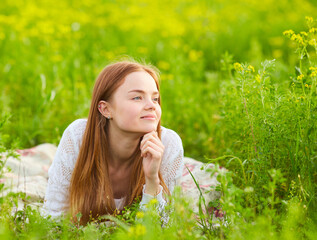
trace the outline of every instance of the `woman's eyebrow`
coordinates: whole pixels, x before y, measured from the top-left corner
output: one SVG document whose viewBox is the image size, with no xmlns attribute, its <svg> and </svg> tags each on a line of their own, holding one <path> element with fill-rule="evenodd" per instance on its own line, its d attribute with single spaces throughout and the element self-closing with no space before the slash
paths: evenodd
<svg viewBox="0 0 317 240">
<path fill-rule="evenodd" d="M 145 93 L 145 91 L 137 89 L 133 90 L 131 90 L 127 93 L 134 92 Z M 152 95 L 156 94 L 160 94 L 159 93 L 158 91 L 154 91 L 153 93 L 152 91 Z"/>
</svg>

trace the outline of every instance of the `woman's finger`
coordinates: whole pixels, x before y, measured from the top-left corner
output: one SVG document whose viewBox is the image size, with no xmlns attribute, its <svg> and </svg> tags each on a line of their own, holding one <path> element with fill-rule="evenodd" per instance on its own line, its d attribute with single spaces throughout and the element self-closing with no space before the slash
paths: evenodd
<svg viewBox="0 0 317 240">
<path fill-rule="evenodd" d="M 148 141 L 142 146 L 141 151 L 142 154 L 146 148 L 149 147 L 150 147 L 157 151 L 162 153 L 163 155 L 164 148 L 163 148 L 160 146 L 150 141 Z"/>
<path fill-rule="evenodd" d="M 157 159 L 161 160 L 162 156 L 162 153 L 161 152 L 156 150 L 150 146 L 148 146 L 144 149 L 143 150 L 143 155 L 147 155 L 145 154 L 150 153 L 152 155 L 152 159 Z"/>
<path fill-rule="evenodd" d="M 153 136 L 157 135 L 155 131 L 152 131 L 152 132 L 145 134 L 142 139 L 141 143 L 146 141 L 152 136 Z"/>
<path fill-rule="evenodd" d="M 164 151 L 165 148 L 161 141 L 158 141 L 160 140 L 149 138 L 151 139 L 149 139 L 141 144 L 140 146 L 141 150 L 146 144 L 151 143 L 155 145 L 163 151 Z"/>
<path fill-rule="evenodd" d="M 157 135 L 149 135 L 144 138 L 143 139 L 141 142 L 140 147 L 142 148 L 144 144 L 148 141 L 150 141 L 158 145 L 158 146 L 162 146 L 160 147 L 164 148 L 164 146 L 161 140 L 162 139 L 159 139 Z"/>
<path fill-rule="evenodd" d="M 164 147 L 163 145 L 159 145 L 153 142 L 148 140 L 148 141 L 143 144 L 141 148 L 140 146 L 142 156 L 144 156 L 144 149 L 146 149 L 146 147 L 150 146 L 157 151 L 161 152 L 162 155 L 164 152 Z"/>
</svg>

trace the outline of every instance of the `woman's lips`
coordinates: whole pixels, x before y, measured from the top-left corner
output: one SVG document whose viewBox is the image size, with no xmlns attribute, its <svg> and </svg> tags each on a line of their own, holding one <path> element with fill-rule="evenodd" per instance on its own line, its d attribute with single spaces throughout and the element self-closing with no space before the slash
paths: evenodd
<svg viewBox="0 0 317 240">
<path fill-rule="evenodd" d="M 144 115 L 146 116 L 142 116 L 141 119 L 150 120 L 155 120 L 156 119 L 155 115 Z"/>
</svg>

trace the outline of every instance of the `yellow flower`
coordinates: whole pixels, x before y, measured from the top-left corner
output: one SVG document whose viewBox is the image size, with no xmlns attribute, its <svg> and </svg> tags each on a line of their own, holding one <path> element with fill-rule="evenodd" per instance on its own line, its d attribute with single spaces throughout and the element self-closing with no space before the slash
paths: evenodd
<svg viewBox="0 0 317 240">
<path fill-rule="evenodd" d="M 189 54 L 189 58 L 192 62 L 196 62 L 203 56 L 203 52 L 202 51 L 190 50 Z"/>
<path fill-rule="evenodd" d="M 137 212 L 136 215 L 136 217 L 140 219 L 144 217 L 144 212 Z"/>
<path fill-rule="evenodd" d="M 288 37 L 289 37 L 294 34 L 294 31 L 292 30 L 287 30 L 283 32 L 283 35 L 287 36 Z"/>
<path fill-rule="evenodd" d="M 145 234 L 146 233 L 146 229 L 144 225 L 138 224 L 135 226 L 135 233 L 137 236 L 141 236 Z"/>
<path fill-rule="evenodd" d="M 255 72 L 255 70 L 253 66 L 251 65 L 249 65 L 248 68 L 250 71 Z"/>
<path fill-rule="evenodd" d="M 305 32 L 304 31 L 300 32 L 300 34 L 307 37 L 309 35 Z"/>
<path fill-rule="evenodd" d="M 159 201 L 155 198 L 152 199 L 148 202 L 151 204 L 155 204 Z"/>
<path fill-rule="evenodd" d="M 300 44 L 304 44 L 303 38 L 299 35 L 297 35 L 297 37 L 296 42 Z"/>
<path fill-rule="evenodd" d="M 233 65 L 235 70 L 238 71 L 243 71 L 243 69 L 240 63 L 236 62 L 237 63 L 233 63 L 235 64 Z"/>
<path fill-rule="evenodd" d="M 170 68 L 170 64 L 167 62 L 163 61 L 159 61 L 157 65 L 158 65 L 158 68 L 164 70 L 168 70 Z"/>
<path fill-rule="evenodd" d="M 257 74 L 255 78 L 256 80 L 256 81 L 260 83 L 261 81 L 261 77 L 258 73 L 258 76 Z"/>
<path fill-rule="evenodd" d="M 309 33 L 315 33 L 317 30 L 317 28 L 311 28 L 309 31 Z"/>
<path fill-rule="evenodd" d="M 292 39 L 293 41 L 297 39 L 297 35 L 295 34 L 294 33 L 291 37 L 291 41 Z"/>
<path fill-rule="evenodd" d="M 306 85 L 304 86 L 308 88 L 308 84 L 304 84 Z"/>
<path fill-rule="evenodd" d="M 316 40 L 317 39 L 312 39 L 309 41 L 309 45 L 314 46 L 316 46 L 317 45 Z"/>
<path fill-rule="evenodd" d="M 306 16 L 305 18 L 308 24 L 309 24 L 313 23 L 314 19 L 312 17 Z"/>
<path fill-rule="evenodd" d="M 304 75 L 302 74 L 298 76 L 297 75 L 297 80 L 302 80 L 304 77 Z"/>
<path fill-rule="evenodd" d="M 316 77 L 317 75 L 317 71 L 313 71 L 315 72 L 312 72 L 310 76 L 312 77 Z"/>
<path fill-rule="evenodd" d="M 140 224 L 135 225 L 134 227 L 130 227 L 128 230 L 128 233 L 130 237 L 135 236 L 137 237 L 142 236 L 146 233 L 146 229 L 144 225 Z"/>
<path fill-rule="evenodd" d="M 293 34 L 290 39 L 293 41 L 295 41 L 300 44 L 304 44 L 303 38 L 298 34 Z"/>
</svg>

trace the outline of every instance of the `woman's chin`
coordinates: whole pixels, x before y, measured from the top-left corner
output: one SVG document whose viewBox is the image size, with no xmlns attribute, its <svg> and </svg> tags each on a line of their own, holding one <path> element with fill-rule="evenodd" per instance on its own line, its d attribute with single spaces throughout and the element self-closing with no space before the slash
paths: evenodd
<svg viewBox="0 0 317 240">
<path fill-rule="evenodd" d="M 144 133 L 148 133 L 154 131 L 158 130 L 157 129 L 157 126 L 153 125 L 154 126 L 145 126 L 140 129 L 141 132 Z"/>
</svg>

